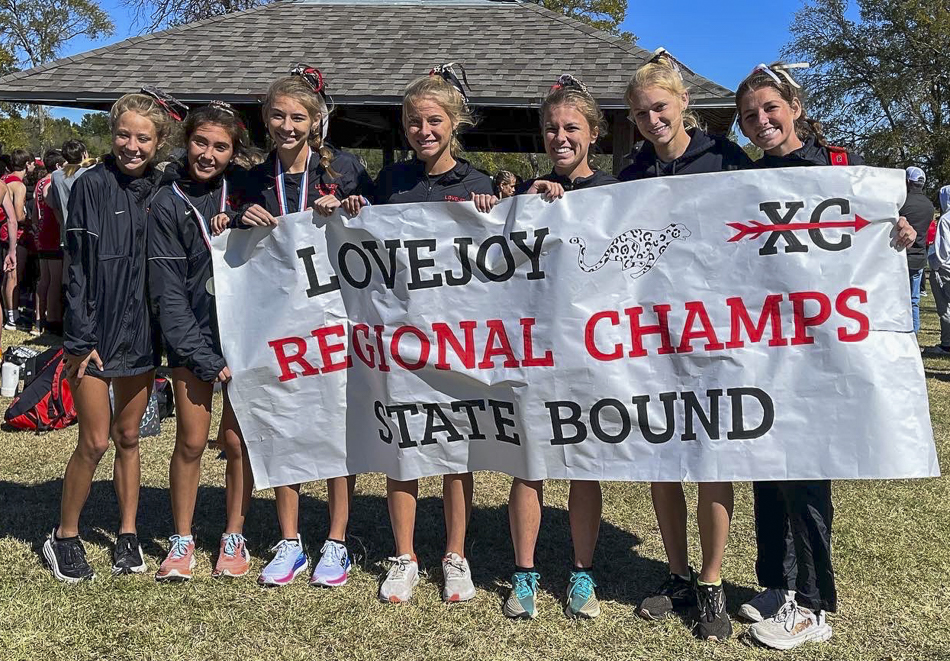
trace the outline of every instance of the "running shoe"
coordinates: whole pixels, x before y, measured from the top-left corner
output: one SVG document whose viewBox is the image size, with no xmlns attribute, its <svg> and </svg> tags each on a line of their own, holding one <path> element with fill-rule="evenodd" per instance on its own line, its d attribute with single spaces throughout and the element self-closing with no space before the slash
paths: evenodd
<svg viewBox="0 0 950 661">
<path fill-rule="evenodd" d="M 696 584 L 696 605 L 693 611 L 693 620 L 697 636 L 703 640 L 715 642 L 722 642 L 728 639 L 732 634 L 732 625 L 726 611 L 726 601 L 722 585 L 702 585 Z"/>
<path fill-rule="evenodd" d="M 76 583 L 83 580 L 92 580 L 95 576 L 93 571 L 86 559 L 86 553 L 80 537 L 56 538 L 56 528 L 54 528 L 44 543 L 42 551 L 46 563 L 57 580 L 68 583 Z"/>
<path fill-rule="evenodd" d="M 459 602 L 471 600 L 475 596 L 476 592 L 472 579 L 470 567 L 467 560 L 454 553 L 449 553 L 442 560 L 443 573 L 445 582 L 442 593 L 443 602 Z"/>
<path fill-rule="evenodd" d="M 534 619 L 538 615 L 536 598 L 540 576 L 538 572 L 518 572 L 512 575 L 512 588 L 503 607 L 504 616 L 515 619 Z"/>
<path fill-rule="evenodd" d="M 221 536 L 218 559 L 212 573 L 212 577 L 241 577 L 248 573 L 250 566 L 250 557 L 246 547 L 246 540 L 241 533 L 226 533 Z"/>
<path fill-rule="evenodd" d="M 573 618 L 582 618 L 589 619 L 596 618 L 600 613 L 600 606 L 594 590 L 596 583 L 589 571 L 576 570 L 572 571 L 567 593 L 567 600 L 564 611 L 566 616 Z"/>
<path fill-rule="evenodd" d="M 346 546 L 331 540 L 326 540 L 321 550 L 321 557 L 314 570 L 310 580 L 311 585 L 327 587 L 341 587 L 347 582 L 351 563 Z"/>
<path fill-rule="evenodd" d="M 789 650 L 808 642 L 824 642 L 831 638 L 832 630 L 823 611 L 816 612 L 800 606 L 794 601 L 788 601 L 774 617 L 752 625 L 749 630 L 752 638 L 759 643 L 768 647 L 779 650 Z"/>
<path fill-rule="evenodd" d="M 675 574 L 671 574 L 657 590 L 654 594 L 644 598 L 637 610 L 638 614 L 642 617 L 649 620 L 657 620 L 670 617 L 677 611 L 691 607 L 695 605 L 695 592 L 693 588 L 694 571 L 690 568 L 690 580 L 685 579 Z"/>
<path fill-rule="evenodd" d="M 194 556 L 195 546 L 192 535 L 184 536 L 176 534 L 169 538 L 170 548 L 166 557 L 155 575 L 155 580 L 161 582 L 167 581 L 171 582 L 191 580 L 196 560 Z"/>
<path fill-rule="evenodd" d="M 383 601 L 394 603 L 400 603 L 410 601 L 414 587 L 419 583 L 419 576 L 418 563 L 412 560 L 408 553 L 397 557 L 390 557 L 389 561 L 393 563 L 379 589 L 379 598 Z"/>
<path fill-rule="evenodd" d="M 5 330 L 17 330 L 17 318 L 13 310 L 8 310 L 6 314 L 5 321 L 3 328 Z"/>
<path fill-rule="evenodd" d="M 133 573 L 143 573 L 147 571 L 147 565 L 144 560 L 140 545 L 136 533 L 120 533 L 117 538 L 113 553 L 113 559 L 112 574 L 115 576 Z"/>
<path fill-rule="evenodd" d="M 258 579 L 259 584 L 269 586 L 283 586 L 289 584 L 301 573 L 307 570 L 308 561 L 302 547 L 301 540 L 299 536 L 294 540 L 283 539 L 271 549 L 276 554 L 261 573 Z"/>
<path fill-rule="evenodd" d="M 741 618 L 753 623 L 772 618 L 781 610 L 784 605 L 795 598 L 795 591 L 780 589 L 765 589 L 740 607 L 738 614 Z"/>
</svg>

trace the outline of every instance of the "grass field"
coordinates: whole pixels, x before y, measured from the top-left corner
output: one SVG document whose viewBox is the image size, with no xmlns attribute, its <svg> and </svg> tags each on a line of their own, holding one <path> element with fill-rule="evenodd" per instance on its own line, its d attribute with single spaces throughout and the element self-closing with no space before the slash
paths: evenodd
<svg viewBox="0 0 950 661">
<path fill-rule="evenodd" d="M 513 560 L 505 510 L 510 478 L 485 472 L 476 476 L 475 506 L 467 546 L 479 595 L 469 604 L 443 605 L 440 600 L 442 529 L 439 479 L 422 480 L 416 549 L 427 572 L 411 604 L 391 605 L 376 601 L 377 580 L 392 549 L 382 475 L 359 477 L 351 521 L 349 547 L 357 558 L 349 585 L 333 591 L 309 588 L 304 580 L 281 590 L 259 589 L 254 580 L 278 534 L 272 494 L 256 493 L 246 532 L 255 563 L 250 576 L 226 583 L 209 578 L 223 522 L 223 461 L 206 452 L 196 522 L 199 561 L 194 582 L 183 585 L 157 585 L 149 575 L 113 579 L 108 573 L 117 515 L 111 483 L 111 450 L 100 466 L 83 518 L 82 531 L 97 580 L 70 588 L 56 583 L 40 562 L 37 551 L 58 516 L 61 476 L 76 437 L 76 427 L 40 436 L 3 430 L 0 439 L 0 661 L 56 659 L 83 660 L 300 659 L 756 659 L 912 660 L 950 659 L 950 480 L 836 483 L 835 552 L 840 598 L 832 641 L 781 654 L 752 646 L 744 625 L 736 623 L 736 638 L 718 645 L 695 641 L 680 620 L 650 624 L 633 615 L 633 606 L 665 575 L 664 555 L 646 484 L 606 483 L 604 517 L 596 564 L 603 614 L 597 621 L 572 622 L 560 612 L 569 563 L 566 483 L 550 482 L 538 551 L 542 583 L 539 618 L 531 622 L 510 622 L 500 613 Z M 143 485 L 139 515 L 139 534 L 152 572 L 163 558 L 171 525 L 166 475 L 174 436 L 174 420 L 165 422 L 161 437 L 142 440 Z M 733 531 L 724 571 L 730 613 L 755 592 L 754 539 L 749 484 L 738 485 Z M 925 360 L 932 416 L 943 473 L 950 468 L 950 359 Z M 318 552 L 328 525 L 323 484 L 310 484 L 303 489 L 301 530 L 311 552 Z M 937 321 L 927 297 L 921 344 L 935 344 Z M 4 332 L 4 344 L 37 342 L 20 334 Z M 691 521 L 692 561 L 699 562 L 698 539 Z"/>
</svg>

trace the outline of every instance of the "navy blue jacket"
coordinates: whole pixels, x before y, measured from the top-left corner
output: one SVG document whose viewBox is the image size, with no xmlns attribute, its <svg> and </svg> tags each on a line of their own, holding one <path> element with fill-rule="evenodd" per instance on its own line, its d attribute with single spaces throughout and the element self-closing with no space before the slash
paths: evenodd
<svg viewBox="0 0 950 661">
<path fill-rule="evenodd" d="M 553 171 L 536 179 L 533 179 L 523 183 L 518 189 L 517 194 L 522 194 L 526 191 L 538 180 L 548 181 L 558 183 L 567 191 L 578 190 L 616 183 L 619 182 L 617 178 L 610 174 L 600 170 L 594 170 L 591 176 L 585 177 L 578 177 L 571 181 L 568 177 L 560 175 Z"/>
<path fill-rule="evenodd" d="M 389 204 L 438 201 L 468 201 L 473 193 L 482 194 L 494 194 L 493 185 L 490 177 L 462 159 L 456 159 L 456 164 L 450 171 L 431 177 L 425 173 L 424 163 L 417 158 L 389 165 L 380 172 L 375 183 L 375 195 L 372 201 L 376 204 Z"/>
<path fill-rule="evenodd" d="M 724 137 L 710 135 L 699 129 L 689 129 L 690 142 L 686 150 L 679 158 L 666 162 L 660 160 L 652 143 L 645 141 L 639 150 L 631 153 L 632 163 L 622 170 L 618 177 L 621 182 L 672 175 L 710 173 L 745 169 L 751 167 L 752 161 L 740 146 Z"/>
</svg>

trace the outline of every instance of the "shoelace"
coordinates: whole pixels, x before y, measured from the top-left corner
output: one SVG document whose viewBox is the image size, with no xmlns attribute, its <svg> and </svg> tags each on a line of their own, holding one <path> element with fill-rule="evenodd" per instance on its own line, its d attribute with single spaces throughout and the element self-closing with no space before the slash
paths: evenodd
<svg viewBox="0 0 950 661">
<path fill-rule="evenodd" d="M 775 623 L 783 624 L 786 631 L 790 632 L 795 628 L 799 613 L 799 607 L 795 601 L 788 601 L 774 617 Z"/>
<path fill-rule="evenodd" d="M 342 552 L 339 546 L 329 541 L 326 541 L 321 550 L 322 555 L 320 565 L 330 567 L 334 567 L 340 565 L 342 561 Z"/>
<path fill-rule="evenodd" d="M 387 578 L 391 580 L 405 580 L 407 574 L 411 563 L 411 559 L 407 557 L 389 557 L 388 561 L 394 563 L 388 572 Z"/>
<path fill-rule="evenodd" d="M 664 595 L 671 596 L 683 591 L 685 584 L 683 580 L 671 573 L 664 582 L 660 586 L 657 591 L 657 595 Z"/>
<path fill-rule="evenodd" d="M 188 545 L 191 540 L 186 539 L 179 535 L 174 535 L 168 539 L 171 543 L 169 555 L 174 558 L 183 558 L 187 553 Z"/>
<path fill-rule="evenodd" d="M 446 558 L 444 561 L 443 570 L 446 579 L 464 577 L 466 573 L 466 568 L 464 559 L 457 560 L 450 558 Z"/>
<path fill-rule="evenodd" d="M 78 561 L 85 559 L 85 550 L 81 543 L 77 541 L 71 541 L 66 543 L 63 552 L 63 556 L 66 566 L 73 566 L 80 563 Z"/>
<path fill-rule="evenodd" d="M 700 586 L 697 592 L 698 609 L 700 616 L 703 620 L 708 622 L 713 620 L 717 614 L 723 610 L 723 594 L 721 590 L 715 590 L 709 587 L 704 586 Z"/>
<path fill-rule="evenodd" d="M 279 543 L 272 547 L 271 551 L 275 552 L 275 556 L 272 562 L 282 562 L 285 558 L 292 548 L 299 548 L 299 543 L 292 541 L 282 539 Z"/>
<path fill-rule="evenodd" d="M 589 599 L 592 594 L 596 584 L 594 580 L 590 574 L 586 572 L 573 572 L 569 582 L 571 586 L 570 590 L 572 594 L 576 594 L 583 599 Z"/>
<path fill-rule="evenodd" d="M 246 543 L 246 540 L 242 534 L 237 533 L 226 534 L 225 540 L 224 553 L 227 556 L 232 557 L 236 556 L 239 546 Z"/>
<path fill-rule="evenodd" d="M 514 574 L 513 579 L 513 588 L 515 595 L 518 599 L 526 598 L 535 592 L 537 588 L 537 583 L 540 578 L 540 574 L 535 572 L 519 572 Z"/>
</svg>

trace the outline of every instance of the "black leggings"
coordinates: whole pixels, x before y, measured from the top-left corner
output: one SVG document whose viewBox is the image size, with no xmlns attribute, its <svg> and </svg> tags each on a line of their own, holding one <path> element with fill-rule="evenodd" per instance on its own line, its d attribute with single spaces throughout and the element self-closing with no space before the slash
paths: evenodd
<svg viewBox="0 0 950 661">
<path fill-rule="evenodd" d="M 805 608 L 835 612 L 837 597 L 831 557 L 831 541 L 833 510 L 830 480 L 818 481 L 753 482 L 757 551 L 756 571 L 759 584 L 765 588 L 796 590 L 796 602 Z"/>
</svg>

